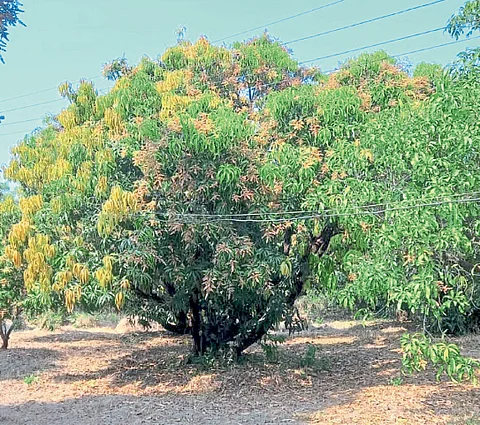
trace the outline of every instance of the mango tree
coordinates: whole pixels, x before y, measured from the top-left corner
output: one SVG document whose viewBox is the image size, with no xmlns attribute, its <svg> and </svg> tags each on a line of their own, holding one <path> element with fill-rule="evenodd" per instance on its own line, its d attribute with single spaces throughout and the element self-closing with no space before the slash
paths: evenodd
<svg viewBox="0 0 480 425">
<path fill-rule="evenodd" d="M 22 277 L 13 265 L 11 265 L 7 258 L 9 253 L 8 249 L 2 251 L 2 257 L 0 257 L 0 327 L 1 349 L 7 349 L 10 336 L 15 327 L 21 311 L 25 293 L 24 291 Z M 3 247 L 9 243 L 5 240 L 10 227 L 19 219 L 19 209 L 12 196 L 2 196 L 0 203 L 0 238 Z M 18 265 L 19 255 L 15 255 L 14 259 Z"/>
<path fill-rule="evenodd" d="M 463 323 L 451 325 L 454 331 L 477 314 L 479 209 L 474 192 L 479 186 L 480 128 L 477 119 L 480 85 L 475 81 L 458 81 L 442 73 L 409 77 L 384 53 L 365 55 L 346 64 L 340 72 L 325 77 L 316 69 L 301 68 L 282 46 L 264 36 L 229 48 L 212 46 L 204 37 L 194 44 L 183 41 L 165 52 L 160 61 L 142 60 L 137 67 L 117 66 L 105 70 L 116 86 L 107 94 L 99 97 L 90 83 L 82 82 L 77 90 L 66 83 L 59 91 L 72 102 L 48 128 L 26 139 L 15 148 L 6 176 L 22 185 L 21 219 L 10 229 L 6 251 L 11 267 L 22 273 L 22 283 L 30 297 L 47 306 L 95 309 L 114 303 L 117 307 L 146 321 L 156 320 L 169 331 L 192 335 L 195 353 L 229 350 L 238 355 L 283 320 L 292 330 L 303 326 L 294 302 L 308 287 L 324 291 L 350 309 L 399 308 L 443 329 L 452 316 Z"/>
</svg>

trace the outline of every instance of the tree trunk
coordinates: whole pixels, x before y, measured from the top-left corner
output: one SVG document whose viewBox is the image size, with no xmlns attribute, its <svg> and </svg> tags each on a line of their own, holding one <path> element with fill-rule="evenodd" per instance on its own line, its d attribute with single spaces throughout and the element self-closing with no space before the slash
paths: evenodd
<svg viewBox="0 0 480 425">
<path fill-rule="evenodd" d="M 235 349 L 237 357 L 240 357 L 243 351 L 258 341 L 265 336 L 272 327 L 274 323 L 272 319 L 268 320 L 266 317 L 264 320 L 257 324 L 257 328 L 249 333 L 243 338 L 235 345 Z"/>
<path fill-rule="evenodd" d="M 304 290 L 305 282 L 310 273 L 309 259 L 311 255 L 323 256 L 327 250 L 332 237 L 339 233 L 338 227 L 328 222 L 319 236 L 311 236 L 308 248 L 299 259 L 299 266 L 295 271 L 289 292 L 283 300 L 275 299 L 268 300 L 253 313 L 248 313 L 243 317 L 237 317 L 237 320 L 224 320 L 209 313 L 208 307 L 202 303 L 201 291 L 199 286 L 193 288 L 189 301 L 189 315 L 184 311 L 177 314 L 173 321 L 167 320 L 157 320 L 168 331 L 178 334 L 191 334 L 193 341 L 193 351 L 195 355 L 203 355 L 209 347 L 214 350 L 220 347 L 231 347 L 239 357 L 243 351 L 266 335 L 281 318 L 285 312 L 294 307 L 294 303 Z M 136 294 L 141 298 L 168 306 L 169 297 L 175 296 L 175 289 L 172 285 L 164 284 L 168 294 L 162 295 L 151 293 L 146 293 L 135 287 Z M 283 252 L 286 256 L 290 253 L 293 230 L 288 228 L 284 240 Z M 246 331 L 242 326 L 249 326 Z M 279 284 L 282 278 L 272 278 L 279 279 Z"/>
<path fill-rule="evenodd" d="M 303 293 L 305 282 L 308 277 L 310 272 L 309 259 L 310 255 L 316 255 L 320 257 L 324 255 L 328 248 L 332 237 L 340 233 L 338 228 L 334 224 L 328 223 L 323 229 L 320 235 L 316 237 L 312 236 L 309 246 L 306 252 L 301 258 L 299 262 L 299 266 L 294 279 L 294 286 L 291 291 L 286 300 L 286 306 L 290 308 L 293 307 L 296 300 Z M 274 324 L 277 315 L 272 315 L 272 317 L 268 318 L 268 312 L 266 312 L 262 321 L 262 318 L 257 325 L 256 329 L 250 332 L 236 344 L 235 348 L 238 356 L 247 348 L 255 343 L 265 336 Z M 290 250 L 292 232 L 287 228 L 284 245 L 284 254 L 287 256 Z"/>
<path fill-rule="evenodd" d="M 9 338 L 11 333 L 13 329 L 13 322 L 9 329 L 7 329 L 7 327 L 6 322 L 2 319 L 0 319 L 0 335 L 2 342 L 0 349 L 6 349 L 8 348 Z"/>
<path fill-rule="evenodd" d="M 196 355 L 200 355 L 204 354 L 206 348 L 205 343 L 204 336 L 202 330 L 202 323 L 201 310 L 199 301 L 198 290 L 194 290 L 192 295 L 190 299 L 190 306 L 192 318 L 192 324 L 191 331 L 193 339 L 194 345 L 194 352 Z"/>
</svg>

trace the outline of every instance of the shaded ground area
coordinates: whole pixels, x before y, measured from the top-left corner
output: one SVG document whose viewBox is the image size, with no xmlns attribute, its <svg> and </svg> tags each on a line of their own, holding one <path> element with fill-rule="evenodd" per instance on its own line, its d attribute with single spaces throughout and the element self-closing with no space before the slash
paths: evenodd
<svg viewBox="0 0 480 425">
<path fill-rule="evenodd" d="M 259 347 L 253 347 L 241 364 L 216 366 L 187 363 L 191 341 L 160 332 L 146 333 L 119 333 L 109 328 L 97 328 L 84 331 L 68 328 L 52 333 L 41 331 L 25 331 L 14 334 L 10 351 L 0 352 L 0 425 L 51 425 L 68 424 L 91 425 L 116 424 L 246 424 L 453 424 L 480 425 L 480 389 L 469 385 L 456 385 L 445 382 L 436 384 L 432 373 L 399 379 L 400 355 L 398 348 L 400 335 L 405 329 L 393 323 L 372 323 L 365 326 L 352 322 L 333 322 L 289 339 L 279 348 L 279 363 L 269 364 Z M 466 338 L 458 341 L 467 354 L 480 358 L 480 336 Z"/>
</svg>

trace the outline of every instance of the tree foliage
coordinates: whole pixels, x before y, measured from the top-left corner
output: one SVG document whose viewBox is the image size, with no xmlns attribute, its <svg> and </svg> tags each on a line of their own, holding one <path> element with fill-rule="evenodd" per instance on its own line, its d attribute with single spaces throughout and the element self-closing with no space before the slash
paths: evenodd
<svg viewBox="0 0 480 425">
<path fill-rule="evenodd" d="M 467 1 L 457 14 L 452 16 L 448 23 L 446 30 L 453 37 L 458 40 L 465 33 L 467 38 L 480 29 L 480 0 Z M 479 79 L 480 59 L 480 48 L 473 48 L 467 49 L 459 54 L 457 60 L 454 64 L 451 69 L 452 74 L 458 77 Z"/>
<path fill-rule="evenodd" d="M 196 353 L 231 349 L 237 355 L 283 320 L 292 330 L 302 327 L 294 302 L 309 287 L 324 292 L 351 310 L 403 309 L 434 328 L 454 332 L 464 330 L 478 319 L 480 209 L 474 193 L 479 186 L 480 128 L 476 115 L 480 104 L 480 82 L 455 78 L 426 66 L 412 78 L 395 67 L 395 61 L 382 52 L 358 57 L 327 78 L 314 69 L 300 68 L 281 45 L 265 36 L 230 48 L 216 47 L 203 38 L 195 43 L 184 42 L 166 51 L 159 62 L 146 59 L 131 69 L 123 60 L 110 68 L 116 86 L 105 96 L 98 96 L 91 83 L 84 81 L 75 91 L 68 83 L 59 90 L 72 104 L 57 116 L 55 123 L 17 146 L 5 175 L 22 186 L 21 219 L 11 227 L 5 252 L 13 269 L 21 273 L 30 306 L 96 309 L 112 304 L 145 320 L 157 320 L 169 331 L 192 334 Z"/>
<path fill-rule="evenodd" d="M 21 9 L 22 5 L 18 0 L 0 0 L 0 52 L 5 52 L 6 50 L 6 45 L 8 41 L 9 27 L 15 26 L 18 24 L 25 25 L 19 18 L 19 14 L 23 12 Z M 0 53 L 0 61 L 4 63 L 3 55 Z"/>
<path fill-rule="evenodd" d="M 2 248 L 0 260 L 0 327 L 1 349 L 7 349 L 10 335 L 13 330 L 19 314 L 22 308 L 21 305 L 25 295 L 22 277 L 20 271 L 11 265 L 11 264 L 5 257 L 5 253 Z M 14 201 L 13 197 L 2 195 L 0 203 L 0 240 L 5 240 L 12 225 L 18 221 L 20 212 L 17 205 Z M 6 324 L 9 320 L 9 325 Z"/>
<path fill-rule="evenodd" d="M 480 362 L 472 358 L 467 358 L 461 355 L 458 345 L 441 342 L 433 343 L 431 339 L 422 334 L 416 334 L 412 335 L 404 334 L 401 339 L 401 344 L 403 353 L 402 364 L 403 372 L 409 374 L 425 370 L 430 362 L 437 370 L 436 377 L 438 381 L 444 372 L 449 377 L 455 382 L 461 382 L 467 380 L 477 385 L 476 373 L 480 368 Z"/>
<path fill-rule="evenodd" d="M 458 13 L 452 16 L 449 21 L 447 26 L 447 30 L 449 34 L 457 39 L 464 34 L 468 37 L 476 31 L 480 29 L 480 0 L 469 0 L 460 9 Z"/>
</svg>

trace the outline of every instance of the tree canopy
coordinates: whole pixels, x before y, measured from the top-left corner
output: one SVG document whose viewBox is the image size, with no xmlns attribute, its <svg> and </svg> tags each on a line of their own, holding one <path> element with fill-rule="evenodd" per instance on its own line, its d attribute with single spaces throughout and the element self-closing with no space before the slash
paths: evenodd
<svg viewBox="0 0 480 425">
<path fill-rule="evenodd" d="M 59 91 L 72 102 L 49 127 L 27 138 L 15 148 L 5 176 L 21 185 L 20 218 L 8 231 L 4 273 L 18 273 L 28 294 L 24 306 L 32 308 L 98 309 L 111 304 L 144 320 L 155 320 L 172 332 L 192 334 L 196 353 L 231 349 L 237 355 L 283 320 L 293 331 L 304 325 L 295 308 L 295 300 L 308 289 L 324 292 L 346 308 L 372 313 L 381 309 L 402 309 L 437 330 L 459 332 L 479 321 L 479 197 L 480 125 L 476 116 L 480 105 L 480 84 L 477 80 L 456 78 L 423 65 L 412 77 L 399 70 L 393 59 L 381 51 L 349 61 L 340 71 L 327 76 L 315 69 L 301 68 L 281 45 L 265 36 L 229 48 L 212 46 L 204 37 L 193 43 L 183 41 L 165 52 L 159 61 L 145 59 L 132 68 L 123 60 L 105 71 L 117 83 L 107 95 L 99 96 L 90 82 L 82 81 L 77 90 L 67 83 Z"/>
</svg>

